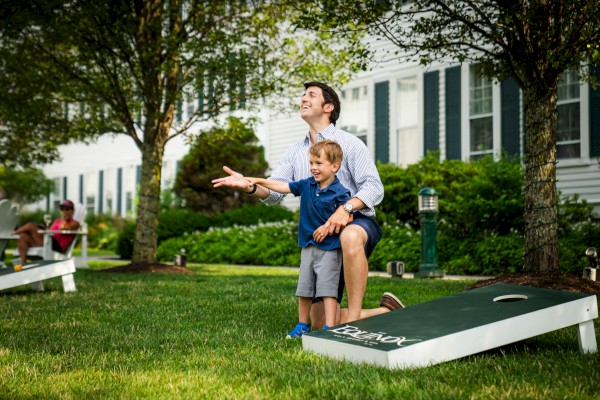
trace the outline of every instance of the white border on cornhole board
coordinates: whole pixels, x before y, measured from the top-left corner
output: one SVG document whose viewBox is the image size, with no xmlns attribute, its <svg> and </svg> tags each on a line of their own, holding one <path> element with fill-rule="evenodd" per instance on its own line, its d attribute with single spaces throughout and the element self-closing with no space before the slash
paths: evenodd
<svg viewBox="0 0 600 400">
<path fill-rule="evenodd" d="M 308 335 L 302 337 L 303 349 L 337 359 L 377 365 L 391 369 L 404 368 L 424 367 L 464 357 L 563 328 L 578 324 L 578 340 L 581 353 L 597 353 L 597 347 L 593 319 L 598 318 L 598 311 L 596 295 L 590 296 L 492 323 L 414 344 L 389 351 L 384 351 Z"/>
<path fill-rule="evenodd" d="M 76 291 L 76 287 L 73 275 L 76 271 L 73 257 L 66 260 L 54 261 L 49 262 L 44 260 L 44 265 L 27 268 L 27 263 L 23 270 L 16 272 L 0 275 L 0 290 L 2 290 L 27 284 L 31 284 L 34 290 L 43 291 L 43 281 L 55 277 L 62 277 L 62 280 L 64 292 L 71 292 Z M 33 264 L 42 262 L 34 262 Z"/>
</svg>

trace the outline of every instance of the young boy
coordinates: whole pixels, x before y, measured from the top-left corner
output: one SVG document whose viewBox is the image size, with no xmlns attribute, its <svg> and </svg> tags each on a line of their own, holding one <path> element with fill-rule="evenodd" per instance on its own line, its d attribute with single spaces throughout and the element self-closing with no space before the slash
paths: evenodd
<svg viewBox="0 0 600 400">
<path fill-rule="evenodd" d="M 287 338 L 298 338 L 311 329 L 308 321 L 313 297 L 323 298 L 326 322 L 323 330 L 335 324 L 339 280 L 342 266 L 342 256 L 339 234 L 328 236 L 326 228 L 321 228 L 333 213 L 350 199 L 350 192 L 341 184 L 336 176 L 342 161 L 342 150 L 339 144 L 330 140 L 323 140 L 309 147 L 311 178 L 289 183 L 258 178 L 247 178 L 250 187 L 259 184 L 271 190 L 283 193 L 291 193 L 300 197 L 300 215 L 298 245 L 302 247 L 300 271 L 296 294 L 299 298 L 299 321 L 295 328 L 288 334 Z"/>
</svg>

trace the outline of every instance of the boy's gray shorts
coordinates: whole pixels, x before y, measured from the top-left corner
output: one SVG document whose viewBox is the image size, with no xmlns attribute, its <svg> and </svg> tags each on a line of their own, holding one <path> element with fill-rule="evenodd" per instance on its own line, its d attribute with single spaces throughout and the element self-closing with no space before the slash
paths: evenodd
<svg viewBox="0 0 600 400">
<path fill-rule="evenodd" d="M 296 295 L 300 297 L 330 297 L 337 298 L 341 271 L 342 267 L 342 254 L 341 249 L 329 250 L 323 250 L 313 245 L 302 248 L 300 271 Z"/>
</svg>

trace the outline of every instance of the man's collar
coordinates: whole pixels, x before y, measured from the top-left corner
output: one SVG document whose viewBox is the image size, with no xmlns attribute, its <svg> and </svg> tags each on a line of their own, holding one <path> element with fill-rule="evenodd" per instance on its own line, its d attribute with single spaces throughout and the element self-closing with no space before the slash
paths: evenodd
<svg viewBox="0 0 600 400">
<path fill-rule="evenodd" d="M 319 134 L 323 139 L 328 139 L 332 136 L 336 129 L 334 124 L 330 123 L 329 125 L 319 132 L 317 132 L 317 142 L 319 138 Z M 310 132 L 311 131 L 307 132 L 305 140 L 310 142 Z"/>
</svg>

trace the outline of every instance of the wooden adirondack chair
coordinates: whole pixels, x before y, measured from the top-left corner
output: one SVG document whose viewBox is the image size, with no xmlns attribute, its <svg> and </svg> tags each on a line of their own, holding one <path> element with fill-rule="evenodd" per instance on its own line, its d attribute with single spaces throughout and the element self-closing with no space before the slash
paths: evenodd
<svg viewBox="0 0 600 400">
<path fill-rule="evenodd" d="M 18 223 L 19 217 L 16 206 L 11 204 L 9 200 L 4 199 L 0 201 L 0 255 L 4 252 L 9 240 L 18 238 L 18 236 L 12 235 Z"/>
</svg>

